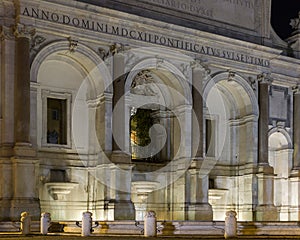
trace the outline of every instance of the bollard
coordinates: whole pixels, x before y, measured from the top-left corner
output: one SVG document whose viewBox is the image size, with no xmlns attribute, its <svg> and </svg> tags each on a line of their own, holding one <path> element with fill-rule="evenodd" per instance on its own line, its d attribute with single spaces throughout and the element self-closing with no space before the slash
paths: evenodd
<svg viewBox="0 0 300 240">
<path fill-rule="evenodd" d="M 30 234 L 30 229 L 31 221 L 30 216 L 28 212 L 22 212 L 21 215 L 21 220 L 20 218 L 21 224 L 21 233 L 22 235 L 26 235 Z"/>
<path fill-rule="evenodd" d="M 50 213 L 44 212 L 45 213 L 41 213 L 40 229 L 41 233 L 41 234 L 46 235 L 47 235 L 49 227 L 50 227 L 51 218 L 50 217 Z"/>
<path fill-rule="evenodd" d="M 238 237 L 237 236 L 237 221 L 236 216 L 238 214 L 234 211 L 228 211 L 227 213 L 226 211 L 225 226 L 225 233 L 224 235 L 225 239 L 234 238 Z"/>
<path fill-rule="evenodd" d="M 81 236 L 89 236 L 91 235 L 92 225 L 92 213 L 90 212 L 84 212 L 82 215 L 82 231 Z"/>
<path fill-rule="evenodd" d="M 157 232 L 157 230 L 156 215 L 154 211 L 149 211 L 145 214 L 144 221 L 144 236 L 147 237 L 151 237 L 156 236 Z"/>
</svg>

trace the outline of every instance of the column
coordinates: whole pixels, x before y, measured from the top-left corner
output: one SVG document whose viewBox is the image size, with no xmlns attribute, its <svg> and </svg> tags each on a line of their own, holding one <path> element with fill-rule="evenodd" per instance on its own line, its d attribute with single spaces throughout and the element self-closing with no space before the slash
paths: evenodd
<svg viewBox="0 0 300 240">
<path fill-rule="evenodd" d="M 291 172 L 290 180 L 291 190 L 291 206 L 289 212 L 290 210 L 290 220 L 297 221 L 299 221 L 300 217 L 300 125 L 299 121 L 300 117 L 300 86 L 298 85 L 294 87 L 293 88 L 293 144 L 294 148 L 293 153 L 293 168 Z"/>
<path fill-rule="evenodd" d="M 34 34 L 34 29 L 23 25 L 19 24 L 14 28 L 15 40 L 15 68 L 14 91 L 14 136 L 15 140 L 14 155 L 11 159 L 13 176 L 13 198 L 11 204 L 11 209 L 10 214 L 12 219 L 18 219 L 21 212 L 28 211 L 33 219 L 39 219 L 40 215 L 40 210 L 37 187 L 38 183 L 38 163 L 35 151 L 31 146 L 30 141 L 30 42 L 31 38 Z"/>
<path fill-rule="evenodd" d="M 268 160 L 268 140 L 269 108 L 269 86 L 272 82 L 268 75 L 264 74 L 261 74 L 257 77 L 259 86 L 258 91 L 259 112 L 258 147 L 258 165 L 256 177 L 256 181 L 254 181 L 254 189 L 257 185 L 257 204 L 255 208 L 254 216 L 254 220 L 259 221 L 274 221 L 278 220 L 278 213 L 277 209 L 274 205 L 274 172 L 273 168 L 269 165 Z"/>
<path fill-rule="evenodd" d="M 270 78 L 269 78 L 263 74 L 262 74 L 258 76 L 259 86 L 258 91 L 259 97 L 258 95 L 259 103 L 259 120 L 258 141 L 258 161 L 259 165 L 268 165 L 268 135 L 269 113 L 269 86 L 272 82 Z"/>
<path fill-rule="evenodd" d="M 131 157 L 129 154 L 129 108 L 127 113 L 127 108 L 125 104 L 125 82 L 126 78 L 125 71 L 125 56 L 121 53 L 117 52 L 113 57 L 113 98 L 112 102 L 113 106 L 112 122 L 113 134 L 112 157 L 112 162 L 117 163 L 131 163 Z"/>
<path fill-rule="evenodd" d="M 193 160 L 187 175 L 189 179 L 190 183 L 188 187 L 190 192 L 187 218 L 190 220 L 212 220 L 213 216 L 212 209 L 211 205 L 208 202 L 208 187 L 209 172 L 204 168 L 203 149 L 203 110 L 202 85 L 203 79 L 207 77 L 207 70 L 197 62 L 191 64 L 192 70 L 192 93 L 193 103 L 192 107 L 193 111 L 192 118 L 192 152 Z"/>
<path fill-rule="evenodd" d="M 0 134 L 1 132 L 0 165 L 0 184 L 1 188 L 0 195 L 0 221 L 9 220 L 10 218 L 10 208 L 11 200 L 13 196 L 12 173 L 12 167 L 11 163 L 10 158 L 13 153 L 14 137 L 13 131 L 14 127 L 14 115 L 13 108 L 12 104 L 14 99 L 13 98 L 14 93 L 13 89 L 14 83 L 14 55 L 15 43 L 13 33 L 11 28 L 4 26 L 0 26 L 0 58 L 1 58 L 0 62 L 1 98 L 0 102 L 1 106 L 1 114 L 0 119 L 1 127 Z"/>
<path fill-rule="evenodd" d="M 111 162 L 113 163 L 110 171 L 111 177 L 111 195 L 110 193 L 111 198 L 108 205 L 108 216 L 110 220 L 135 220 L 135 210 L 133 202 L 131 200 L 131 175 L 132 170 L 131 157 L 129 150 L 129 109 L 126 105 L 125 98 L 125 83 L 126 79 L 125 68 L 125 57 L 123 53 L 118 51 L 122 48 L 115 45 L 113 60 L 113 95 L 112 106 L 113 110 L 112 117 L 113 139 Z"/>
<path fill-rule="evenodd" d="M 297 86 L 293 88 L 294 92 L 293 99 L 293 143 L 294 147 L 293 158 L 293 169 L 296 170 L 300 170 L 300 120 L 299 122 L 300 116 L 300 87 L 298 84 Z"/>
</svg>

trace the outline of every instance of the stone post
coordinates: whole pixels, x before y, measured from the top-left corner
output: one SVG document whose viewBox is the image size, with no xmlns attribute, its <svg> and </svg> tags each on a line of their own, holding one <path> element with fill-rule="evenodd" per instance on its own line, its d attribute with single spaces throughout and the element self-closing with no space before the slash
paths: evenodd
<svg viewBox="0 0 300 240">
<path fill-rule="evenodd" d="M 82 229 L 81 236 L 90 236 L 92 231 L 92 213 L 90 212 L 83 212 L 82 215 Z"/>
<path fill-rule="evenodd" d="M 149 211 L 145 214 L 144 221 L 144 236 L 147 237 L 155 237 L 157 234 L 157 228 L 156 215 L 154 211 Z"/>
<path fill-rule="evenodd" d="M 21 220 L 20 218 L 21 224 L 20 229 L 21 227 L 21 233 L 22 235 L 26 235 L 30 234 L 31 228 L 30 230 L 31 224 L 31 218 L 28 212 L 22 212 L 21 215 Z"/>
<path fill-rule="evenodd" d="M 236 215 L 238 214 L 234 211 L 228 211 L 226 212 L 225 225 L 225 233 L 224 235 L 225 239 L 234 238 L 238 237 L 237 236 L 237 220 Z"/>
<path fill-rule="evenodd" d="M 51 220 L 50 215 L 50 213 L 44 212 L 41 215 L 40 226 L 40 230 L 41 234 L 46 235 L 47 235 L 49 227 L 50 227 Z"/>
<path fill-rule="evenodd" d="M 192 152 L 193 160 L 191 165 L 188 171 L 188 175 L 190 179 L 190 186 L 186 186 L 190 188 L 190 192 L 188 208 L 188 215 L 187 213 L 188 220 L 212 220 L 213 216 L 212 209 L 211 205 L 208 202 L 208 183 L 209 173 L 202 168 L 203 160 L 203 108 L 202 85 L 203 79 L 207 77 L 208 71 L 196 61 L 191 64 L 192 70 L 192 91 L 193 103 L 192 107 L 193 111 L 192 116 Z"/>
<path fill-rule="evenodd" d="M 255 208 L 254 220 L 259 221 L 274 221 L 278 220 L 278 213 L 277 209 L 274 205 L 274 172 L 273 168 L 269 165 L 268 158 L 268 150 L 269 110 L 269 86 L 272 82 L 268 75 L 264 74 L 258 75 L 259 89 L 258 97 L 259 105 L 259 113 L 258 146 L 258 165 L 256 177 L 257 181 L 257 205 Z"/>
</svg>

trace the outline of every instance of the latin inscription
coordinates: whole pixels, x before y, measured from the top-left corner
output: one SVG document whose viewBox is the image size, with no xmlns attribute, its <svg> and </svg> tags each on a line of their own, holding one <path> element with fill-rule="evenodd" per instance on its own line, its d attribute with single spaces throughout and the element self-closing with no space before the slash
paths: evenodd
<svg viewBox="0 0 300 240">
<path fill-rule="evenodd" d="M 154 5 L 156 5 L 173 10 L 187 13 L 198 17 L 202 17 L 210 19 L 216 20 L 234 25 L 251 29 L 254 29 L 254 0 L 138 0 L 140 1 Z"/>
<path fill-rule="evenodd" d="M 141 31 L 117 25 L 95 21 L 90 19 L 63 14 L 56 12 L 52 12 L 37 8 L 29 8 L 25 7 L 22 11 L 22 15 L 30 17 L 66 25 L 98 32 L 117 36 L 135 40 L 183 50 L 190 51 L 196 53 L 222 58 L 245 63 L 266 67 L 270 66 L 269 60 L 242 53 L 238 53 L 234 51 L 203 45 L 199 43 L 163 35 L 145 31 Z"/>
</svg>

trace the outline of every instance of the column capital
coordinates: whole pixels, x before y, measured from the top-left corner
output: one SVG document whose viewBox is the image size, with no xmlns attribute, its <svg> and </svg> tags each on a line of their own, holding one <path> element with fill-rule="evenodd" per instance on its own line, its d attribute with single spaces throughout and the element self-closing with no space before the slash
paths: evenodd
<svg viewBox="0 0 300 240">
<path fill-rule="evenodd" d="M 190 62 L 190 67 L 193 69 L 197 69 L 205 73 L 206 73 L 206 75 L 210 74 L 211 71 L 210 70 L 206 64 L 204 64 L 204 62 L 200 59 L 194 59 L 194 60 Z"/>
<path fill-rule="evenodd" d="M 296 85 L 292 87 L 292 90 L 294 94 L 300 94 L 300 83 L 297 83 Z"/>
<path fill-rule="evenodd" d="M 110 51 L 112 55 L 119 54 L 128 49 L 126 47 L 124 44 L 120 43 L 115 43 L 111 45 L 109 51 Z"/>
<path fill-rule="evenodd" d="M 262 73 L 258 75 L 257 76 L 257 80 L 259 83 L 271 85 L 273 81 L 274 80 L 270 77 L 270 73 Z"/>
<path fill-rule="evenodd" d="M 14 39 L 13 28 L 11 27 L 4 26 L 0 26 L 0 41 L 6 40 L 4 39 L 10 40 Z"/>
<path fill-rule="evenodd" d="M 19 23 L 15 25 L 13 29 L 13 34 L 14 32 L 15 37 L 19 38 L 23 37 L 27 38 L 31 40 L 34 35 L 35 35 L 36 31 L 33 27 L 27 25 L 19 24 Z"/>
</svg>

